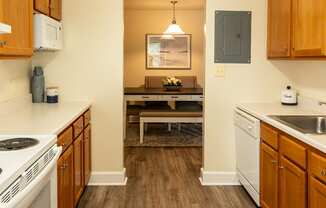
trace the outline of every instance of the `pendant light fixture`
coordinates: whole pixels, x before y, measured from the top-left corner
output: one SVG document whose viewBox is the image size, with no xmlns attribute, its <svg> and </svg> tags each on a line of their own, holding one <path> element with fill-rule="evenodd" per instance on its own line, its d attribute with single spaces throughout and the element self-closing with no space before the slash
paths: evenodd
<svg viewBox="0 0 326 208">
<path fill-rule="evenodd" d="M 174 1 L 171 1 L 172 6 L 173 4 L 173 17 L 172 22 L 165 31 L 164 34 L 166 35 L 181 34 L 185 34 L 185 33 L 181 28 L 176 22 L 175 11 L 175 5 L 179 2 L 175 0 L 173 0 Z"/>
</svg>

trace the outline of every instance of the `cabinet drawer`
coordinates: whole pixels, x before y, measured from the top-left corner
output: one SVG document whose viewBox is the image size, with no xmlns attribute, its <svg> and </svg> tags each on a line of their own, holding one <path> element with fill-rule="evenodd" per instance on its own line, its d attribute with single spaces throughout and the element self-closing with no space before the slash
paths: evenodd
<svg viewBox="0 0 326 208">
<path fill-rule="evenodd" d="M 161 98 L 161 100 L 168 101 L 191 101 L 192 99 L 193 98 L 189 95 L 164 95 L 160 96 Z"/>
<path fill-rule="evenodd" d="M 269 125 L 264 123 L 262 123 L 261 126 L 261 138 L 264 142 L 272 147 L 276 150 L 278 150 L 278 131 Z"/>
<path fill-rule="evenodd" d="M 73 124 L 74 138 L 77 138 L 79 135 L 83 130 L 83 116 L 82 116 L 78 118 Z"/>
<path fill-rule="evenodd" d="M 84 114 L 84 126 L 86 126 L 90 123 L 91 117 L 90 110 L 87 110 Z"/>
<path fill-rule="evenodd" d="M 191 96 L 193 101 L 204 101 L 204 95 L 193 95 Z"/>
<path fill-rule="evenodd" d="M 280 135 L 280 150 L 281 154 L 282 154 L 294 163 L 300 166 L 301 168 L 306 169 L 307 165 L 307 158 L 306 160 L 307 149 L 303 146 L 295 141 L 291 138 L 285 135 Z"/>
<path fill-rule="evenodd" d="M 318 178 L 325 183 L 326 183 L 326 158 L 316 153 L 312 152 L 310 154 L 310 172 Z"/>
<path fill-rule="evenodd" d="M 129 101 L 158 101 L 160 100 L 160 96 L 156 95 L 127 95 L 125 98 Z"/>
<path fill-rule="evenodd" d="M 64 152 L 69 146 L 72 143 L 73 139 L 73 131 L 72 127 L 70 127 L 67 129 L 58 136 L 58 140 L 57 142 L 58 146 L 62 146 L 63 151 L 61 152 Z"/>
</svg>

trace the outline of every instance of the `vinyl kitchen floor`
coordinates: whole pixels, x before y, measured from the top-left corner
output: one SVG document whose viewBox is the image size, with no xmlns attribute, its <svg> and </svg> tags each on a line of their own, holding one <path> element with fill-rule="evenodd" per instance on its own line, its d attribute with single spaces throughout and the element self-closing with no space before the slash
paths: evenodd
<svg viewBox="0 0 326 208">
<path fill-rule="evenodd" d="M 148 148 L 144 147 L 134 148 L 125 148 L 125 165 L 127 169 L 128 181 L 126 187 L 104 187 L 106 186 L 98 187 L 94 186 L 88 187 L 83 195 L 79 204 L 79 208 L 247 208 L 256 207 L 248 195 L 241 186 L 231 186 L 215 187 L 217 186 L 205 187 L 201 186 L 198 179 L 201 165 L 202 167 L 202 156 L 201 148 Z"/>
</svg>

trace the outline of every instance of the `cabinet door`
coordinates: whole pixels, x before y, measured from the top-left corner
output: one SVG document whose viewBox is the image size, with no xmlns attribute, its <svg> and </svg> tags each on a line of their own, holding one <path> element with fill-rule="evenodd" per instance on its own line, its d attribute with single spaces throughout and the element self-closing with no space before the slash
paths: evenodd
<svg viewBox="0 0 326 208">
<path fill-rule="evenodd" d="M 278 206 L 278 153 L 270 147 L 263 143 L 261 145 L 261 166 L 260 173 L 261 177 L 260 182 L 261 190 L 261 206 L 264 208 L 277 208 Z"/>
<path fill-rule="evenodd" d="M 84 185 L 87 185 L 89 181 L 90 177 L 91 169 L 91 125 L 87 125 L 89 126 L 84 130 Z"/>
<path fill-rule="evenodd" d="M 305 208 L 306 206 L 306 172 L 302 170 L 297 166 L 293 163 L 288 160 L 283 156 L 281 156 L 280 167 L 280 207 L 283 208 L 295 207 L 296 208 Z"/>
<path fill-rule="evenodd" d="M 73 192 L 74 188 L 73 183 L 73 164 L 74 160 L 73 156 L 73 148 L 71 145 L 63 154 L 59 159 L 58 162 L 57 166 L 58 170 L 58 205 L 59 208 L 73 208 L 74 206 L 74 196 Z"/>
<path fill-rule="evenodd" d="M 2 19 L 0 21 L 7 24 L 11 25 L 12 29 L 12 34 L 4 34 L 0 35 L 0 56 L 32 56 L 33 52 L 33 0 L 0 0 L 1 2 L 0 15 Z"/>
<path fill-rule="evenodd" d="M 291 53 L 291 24 L 292 26 L 291 19 L 291 0 L 269 0 L 268 3 L 268 48 L 267 52 L 269 58 L 283 58 L 290 57 Z"/>
<path fill-rule="evenodd" d="M 49 10 L 50 3 L 49 1 L 51 0 L 34 0 L 34 9 L 39 12 L 44 13 L 42 14 L 49 15 L 50 13 L 50 8 Z"/>
<path fill-rule="evenodd" d="M 73 146 L 74 148 L 74 200 L 76 206 L 78 202 L 81 195 L 83 191 L 84 186 L 83 171 L 83 135 L 81 134 L 74 142 Z"/>
<path fill-rule="evenodd" d="M 62 0 L 50 0 L 50 15 L 51 17 L 60 21 L 62 18 Z"/>
<path fill-rule="evenodd" d="M 325 27 L 326 15 L 326 0 L 294 0 L 293 3 L 293 50 L 294 56 L 299 57 L 312 57 L 325 56 L 326 54 L 325 48 L 326 40 L 326 31 Z"/>
<path fill-rule="evenodd" d="M 313 177 L 310 177 L 309 188 L 309 208 L 324 208 L 326 204 L 326 184 L 325 184 L 321 182 L 317 179 Z"/>
</svg>

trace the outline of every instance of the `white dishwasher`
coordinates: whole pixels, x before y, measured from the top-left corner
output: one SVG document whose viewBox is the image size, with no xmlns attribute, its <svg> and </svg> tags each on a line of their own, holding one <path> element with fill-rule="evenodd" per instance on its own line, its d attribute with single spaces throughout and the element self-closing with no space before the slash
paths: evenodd
<svg viewBox="0 0 326 208">
<path fill-rule="evenodd" d="M 260 156 L 260 120 L 239 109 L 235 109 L 234 116 L 235 131 L 236 145 L 236 169 L 238 178 L 240 182 L 254 200 L 259 207 L 259 194 L 260 193 L 259 186 L 259 168 L 260 164 L 259 160 Z"/>
</svg>

